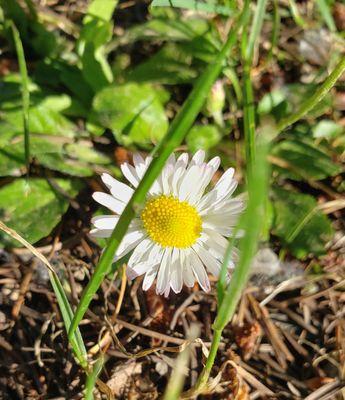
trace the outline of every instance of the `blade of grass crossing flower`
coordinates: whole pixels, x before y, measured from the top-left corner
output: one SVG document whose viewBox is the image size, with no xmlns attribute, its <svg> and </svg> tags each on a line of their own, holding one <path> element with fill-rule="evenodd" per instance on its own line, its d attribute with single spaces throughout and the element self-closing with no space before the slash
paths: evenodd
<svg viewBox="0 0 345 400">
<path fill-rule="evenodd" d="M 240 246 L 240 258 L 232 276 L 229 285 L 221 294 L 221 301 L 215 321 L 213 325 L 213 338 L 209 354 L 204 368 L 198 379 L 194 391 L 196 394 L 202 392 L 208 380 L 219 346 L 223 329 L 231 319 L 235 311 L 237 304 L 248 279 L 252 258 L 256 252 L 262 225 L 262 219 L 264 218 L 265 202 L 267 195 L 268 173 L 268 168 L 266 158 L 268 152 L 268 148 L 267 144 L 261 144 L 257 149 L 257 156 L 253 164 L 253 168 L 247 170 L 248 194 L 249 198 L 247 208 L 239 224 L 244 229 L 245 235 L 241 241 Z M 228 259 L 224 257 L 222 267 L 222 271 L 226 270 Z M 230 239 L 226 253 L 230 253 L 233 245 Z"/>
<path fill-rule="evenodd" d="M 73 313 L 62 285 L 54 269 L 45 256 L 36 249 L 15 231 L 0 221 L 0 229 L 23 245 L 47 267 L 49 271 L 49 278 L 58 302 L 65 326 L 66 331 L 67 333 L 73 316 Z M 78 328 L 70 339 L 71 346 L 81 366 L 85 369 L 87 368 L 87 355 L 81 334 Z"/>
<path fill-rule="evenodd" d="M 234 246 L 237 234 L 240 228 L 242 220 L 240 219 L 234 231 L 233 236 L 228 239 L 229 243 L 225 253 L 219 277 L 217 284 L 217 300 L 218 308 L 221 306 L 226 288 L 227 284 L 227 274 L 228 268 L 226 267 L 230 264 L 229 263 L 232 258 L 232 253 Z"/>
<path fill-rule="evenodd" d="M 268 173 L 268 167 L 266 159 L 268 151 L 268 145 L 262 142 L 257 149 L 257 155 L 252 168 L 247 170 L 248 190 L 248 202 L 246 211 L 243 215 L 242 224 L 245 234 L 240 243 L 240 259 L 231 278 L 230 283 L 225 292 L 223 300 L 213 326 L 215 330 L 222 330 L 232 317 L 234 313 L 238 301 L 247 281 L 252 259 L 256 251 L 263 220 L 264 218 L 265 204 L 267 195 Z"/>
<path fill-rule="evenodd" d="M 85 387 L 85 400 L 93 400 L 94 398 L 93 393 L 97 380 L 98 377 L 102 370 L 104 363 L 105 360 L 103 355 L 101 355 L 96 361 L 90 374 L 87 375 L 87 377 Z"/>
<path fill-rule="evenodd" d="M 206 69 L 197 81 L 192 91 L 184 103 L 181 109 L 173 121 L 166 135 L 157 147 L 155 154 L 159 154 L 153 160 L 124 210 L 110 238 L 107 246 L 101 257 L 96 269 L 83 293 L 70 328 L 70 334 L 71 336 L 83 317 L 94 295 L 98 289 L 113 260 L 116 251 L 128 228 L 130 223 L 133 218 L 138 207 L 144 202 L 146 194 L 160 173 L 172 151 L 180 144 L 191 127 L 203 105 L 207 95 L 216 79 L 220 73 L 224 63 L 229 53 L 236 41 L 238 32 L 244 20 L 240 17 L 232 28 L 226 41 L 221 50 L 214 60 Z"/>
<path fill-rule="evenodd" d="M 23 127 L 24 135 L 25 157 L 27 170 L 27 174 L 29 174 L 30 160 L 30 147 L 29 124 L 29 115 L 30 97 L 28 85 L 28 76 L 25 58 L 23 46 L 21 41 L 19 32 L 14 23 L 10 20 L 10 25 L 12 30 L 14 42 L 16 50 L 21 78 L 22 100 Z"/>
<path fill-rule="evenodd" d="M 296 112 L 284 118 L 278 122 L 277 127 L 277 132 L 279 133 L 302 118 L 310 111 L 315 107 L 317 103 L 321 101 L 324 97 L 332 88 L 335 84 L 337 80 L 341 77 L 345 70 L 345 56 L 342 56 L 339 62 L 331 73 L 324 82 L 315 92 L 313 95 L 304 101 Z"/>
</svg>

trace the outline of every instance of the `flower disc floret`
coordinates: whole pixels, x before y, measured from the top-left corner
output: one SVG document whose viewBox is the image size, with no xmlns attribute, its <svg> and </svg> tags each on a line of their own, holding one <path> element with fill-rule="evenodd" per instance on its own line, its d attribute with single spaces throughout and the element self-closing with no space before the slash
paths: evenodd
<svg viewBox="0 0 345 400">
<path fill-rule="evenodd" d="M 164 247 L 186 248 L 192 246 L 200 236 L 202 227 L 202 220 L 195 208 L 186 201 L 182 201 L 172 196 L 161 195 L 159 197 L 149 200 L 141 214 L 141 218 L 145 229 L 150 238 L 155 242 Z"/>
</svg>

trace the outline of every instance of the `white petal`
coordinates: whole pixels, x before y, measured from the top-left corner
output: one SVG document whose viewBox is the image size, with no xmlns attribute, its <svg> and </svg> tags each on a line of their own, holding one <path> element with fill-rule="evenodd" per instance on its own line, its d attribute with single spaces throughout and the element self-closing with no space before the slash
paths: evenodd
<svg viewBox="0 0 345 400">
<path fill-rule="evenodd" d="M 92 237 L 99 238 L 109 238 L 111 235 L 113 231 L 113 229 L 96 229 L 98 228 L 90 230 L 90 234 Z"/>
<path fill-rule="evenodd" d="M 205 151 L 203 150 L 198 150 L 194 155 L 192 159 L 191 164 L 197 165 L 201 165 L 203 162 L 205 158 Z"/>
<path fill-rule="evenodd" d="M 182 266 L 181 261 L 180 250 L 176 248 L 174 248 L 172 254 L 170 277 L 170 285 L 172 289 L 175 293 L 179 293 L 182 289 L 183 284 L 182 271 Z"/>
<path fill-rule="evenodd" d="M 206 267 L 208 271 L 212 273 L 212 274 L 218 278 L 221 267 L 221 263 L 204 248 L 200 243 L 196 243 L 193 247 L 193 248 L 200 258 L 203 263 Z"/>
<path fill-rule="evenodd" d="M 143 261 L 147 261 L 149 257 L 150 252 L 154 245 L 154 243 L 148 238 L 146 238 L 136 247 L 131 256 L 128 262 L 128 267 L 131 268 L 137 264 Z"/>
<path fill-rule="evenodd" d="M 184 249 L 180 251 L 181 263 L 183 267 L 183 280 L 186 286 L 189 287 L 193 287 L 195 282 L 195 277 L 193 273 L 193 271 L 190 260 L 190 249 Z"/>
<path fill-rule="evenodd" d="M 169 281 L 170 275 L 170 271 L 171 259 L 172 249 L 170 248 L 165 248 L 164 251 L 159 269 L 158 273 L 156 290 L 158 295 L 159 294 L 163 294 Z"/>
<path fill-rule="evenodd" d="M 220 161 L 221 163 L 220 157 L 217 156 L 213 158 L 208 162 L 207 166 L 212 167 L 215 171 L 218 170 L 218 169 L 220 165 Z"/>
<path fill-rule="evenodd" d="M 103 173 L 101 177 L 101 178 L 105 185 L 109 188 L 112 195 L 123 202 L 127 203 L 130 199 L 134 191 L 127 185 L 117 180 L 108 174 L 107 173 Z"/>
<path fill-rule="evenodd" d="M 145 165 L 145 163 L 144 158 L 139 154 L 141 153 L 134 153 L 133 156 L 133 162 L 135 167 L 137 167 L 141 165 L 141 164 Z"/>
<path fill-rule="evenodd" d="M 175 165 L 175 169 L 182 167 L 186 168 L 188 164 L 189 157 L 188 153 L 182 153 L 178 158 Z"/>
<path fill-rule="evenodd" d="M 112 196 L 109 194 L 101 192 L 94 192 L 92 196 L 95 201 L 106 207 L 112 211 L 118 214 L 121 214 L 125 208 L 126 204 L 116 199 Z"/>
<path fill-rule="evenodd" d="M 128 232 L 123 239 L 120 244 L 116 252 L 116 257 L 115 255 L 114 261 L 118 260 L 123 257 L 136 247 L 143 239 L 145 237 L 145 233 L 141 230 L 133 230 L 132 232 L 128 231 Z"/>
<path fill-rule="evenodd" d="M 143 290 L 146 291 L 151 287 L 153 282 L 156 277 L 159 266 L 159 264 L 156 265 L 146 272 L 143 282 Z"/>
<path fill-rule="evenodd" d="M 210 291 L 210 282 L 203 264 L 199 258 L 195 251 L 191 250 L 189 255 L 190 259 L 190 263 L 196 278 L 199 284 L 203 290 L 207 292 Z"/>
<path fill-rule="evenodd" d="M 126 272 L 126 274 L 128 279 L 131 280 L 135 279 L 135 278 L 144 274 L 151 269 L 152 269 L 153 265 L 148 261 L 144 261 L 144 262 L 137 263 L 135 266 L 131 267 L 127 267 Z"/>
<path fill-rule="evenodd" d="M 193 188 L 197 187 L 198 183 L 200 180 L 201 174 L 201 170 L 200 166 L 196 165 L 194 165 L 188 169 L 181 180 L 181 182 L 179 188 L 179 196 L 178 194 L 179 199 L 183 201 L 188 199 L 193 192 Z"/>
<path fill-rule="evenodd" d="M 111 215 L 103 215 L 101 216 L 96 216 L 91 219 L 91 223 L 98 229 L 108 229 L 113 230 L 115 227 L 119 219 L 119 216 Z"/>
<path fill-rule="evenodd" d="M 121 165 L 121 170 L 123 174 L 130 183 L 135 187 L 137 187 L 139 182 L 139 178 L 137 174 L 136 170 L 134 167 L 127 163 L 125 163 Z"/>
</svg>

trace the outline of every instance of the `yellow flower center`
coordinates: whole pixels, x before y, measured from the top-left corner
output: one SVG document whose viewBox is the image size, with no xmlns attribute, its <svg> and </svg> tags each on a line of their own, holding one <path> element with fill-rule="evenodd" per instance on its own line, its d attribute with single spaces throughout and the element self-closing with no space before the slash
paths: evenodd
<svg viewBox="0 0 345 400">
<path fill-rule="evenodd" d="M 171 247 L 184 248 L 192 246 L 200 235 L 202 226 L 202 221 L 195 208 L 185 201 L 181 201 L 172 196 L 162 195 L 147 202 L 144 209 L 141 214 L 141 218 L 145 229 L 152 240 L 164 247 Z"/>
</svg>

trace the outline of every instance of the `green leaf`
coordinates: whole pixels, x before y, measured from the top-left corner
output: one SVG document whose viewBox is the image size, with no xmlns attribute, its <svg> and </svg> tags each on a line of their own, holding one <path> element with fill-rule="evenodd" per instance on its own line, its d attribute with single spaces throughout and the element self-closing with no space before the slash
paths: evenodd
<svg viewBox="0 0 345 400">
<path fill-rule="evenodd" d="M 162 105 L 155 90 L 149 85 L 143 84 L 128 83 L 123 85 L 109 87 L 104 89 L 97 94 L 94 100 L 93 108 L 99 121 L 103 126 L 112 130 L 115 137 L 118 142 L 124 145 L 136 144 L 146 146 L 159 140 L 163 137 L 167 130 L 168 126 L 168 122 Z"/>
<path fill-rule="evenodd" d="M 89 142 L 85 142 L 68 143 L 64 137 L 59 137 L 55 136 L 49 137 L 32 136 L 31 145 L 32 156 L 37 160 L 39 164 L 53 170 L 61 172 L 68 175 L 81 177 L 92 176 L 94 173 L 94 165 L 107 165 L 112 162 L 108 157 L 94 149 Z M 19 136 L 12 138 L 13 143 L 0 147 L 0 176 L 17 176 L 22 174 L 25 161 L 23 146 L 23 137 Z"/>
<path fill-rule="evenodd" d="M 31 178 L 29 185 L 25 179 L 18 179 L 0 189 L 0 217 L 6 224 L 28 240 L 28 242 L 33 243 L 48 235 L 52 230 L 60 221 L 62 216 L 66 211 L 69 205 L 69 201 L 54 187 L 45 179 Z M 76 195 L 80 186 L 77 182 L 65 179 L 54 179 L 53 184 L 60 188 L 70 196 L 72 197 Z M 1 239 L 2 244 L 11 245 L 16 243 L 3 237 Z"/>
<path fill-rule="evenodd" d="M 197 71 L 191 67 L 192 58 L 190 54 L 182 49 L 181 46 L 172 43 L 168 43 L 162 49 L 145 61 L 137 66 L 126 75 L 124 79 L 137 82 L 154 82 L 164 84 L 173 84 L 190 83 L 197 75 Z"/>
<path fill-rule="evenodd" d="M 57 111 L 43 104 L 39 104 L 39 105 L 31 107 L 29 113 L 29 118 L 30 134 L 32 134 L 59 135 L 67 137 L 74 137 L 76 133 L 76 128 L 74 124 Z M 6 121 L 14 127 L 16 128 L 17 133 L 23 132 L 21 117 L 21 110 L 6 111 L 5 117 Z"/>
<path fill-rule="evenodd" d="M 112 35 L 113 25 L 111 18 L 118 1 L 116 0 L 93 0 L 90 4 L 86 15 L 83 21 L 83 25 L 77 45 L 77 51 L 82 63 L 82 72 L 85 79 L 96 93 L 98 91 L 113 81 L 113 77 L 111 69 L 107 61 L 104 46 L 110 39 Z"/>
<path fill-rule="evenodd" d="M 300 258 L 304 258 L 310 254 L 319 255 L 325 254 L 325 243 L 332 238 L 333 230 L 331 224 L 328 218 L 318 210 L 316 201 L 313 196 L 290 191 L 276 187 L 273 191 L 273 203 L 275 214 L 273 233 L 280 238 L 284 246 L 288 248 L 295 257 Z"/>
<path fill-rule="evenodd" d="M 313 144 L 296 140 L 290 140 L 286 139 L 277 143 L 273 148 L 271 154 L 276 157 L 283 160 L 288 163 L 286 168 L 276 166 L 274 167 L 282 176 L 296 180 L 303 180 L 308 179 L 319 180 L 336 175 L 341 172 L 341 168 L 333 162 L 329 156 L 319 148 L 316 148 Z"/>
<path fill-rule="evenodd" d="M 191 152 L 195 152 L 199 149 L 208 150 L 213 147 L 221 141 L 221 135 L 217 127 L 213 125 L 195 125 L 190 131 L 187 136 L 186 140 L 188 147 Z"/>
</svg>

